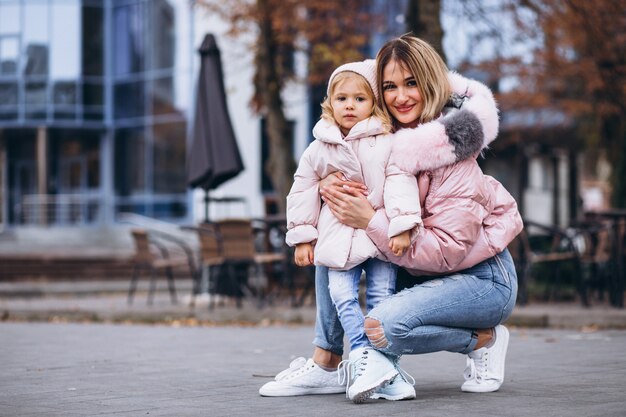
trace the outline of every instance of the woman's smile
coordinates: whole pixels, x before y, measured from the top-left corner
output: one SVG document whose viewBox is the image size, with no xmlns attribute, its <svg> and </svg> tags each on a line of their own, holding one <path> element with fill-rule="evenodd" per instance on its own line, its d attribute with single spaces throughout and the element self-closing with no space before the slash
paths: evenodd
<svg viewBox="0 0 626 417">
<path fill-rule="evenodd" d="M 405 105 L 401 106 L 395 106 L 396 110 L 401 113 L 406 113 L 411 111 L 414 107 L 414 105 Z"/>
<path fill-rule="evenodd" d="M 386 64 L 383 70 L 383 80 L 382 84 L 384 101 L 387 108 L 393 117 L 401 127 L 414 127 L 418 124 L 423 110 L 424 104 L 414 76 L 402 63 L 396 60 L 393 60 Z"/>
</svg>

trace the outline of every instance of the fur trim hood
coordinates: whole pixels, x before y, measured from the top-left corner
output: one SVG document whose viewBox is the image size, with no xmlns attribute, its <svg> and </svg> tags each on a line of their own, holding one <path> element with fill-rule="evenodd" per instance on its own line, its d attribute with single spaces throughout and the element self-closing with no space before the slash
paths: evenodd
<svg viewBox="0 0 626 417">
<path fill-rule="evenodd" d="M 453 92 L 452 96 L 441 117 L 437 119 L 414 128 L 408 128 L 402 129 L 393 134 L 391 161 L 402 170 L 416 174 L 421 171 L 437 169 L 471 157 L 475 157 L 497 137 L 499 123 L 497 106 L 492 93 L 485 85 L 477 81 L 468 79 L 455 72 L 450 72 L 448 76 Z"/>
</svg>

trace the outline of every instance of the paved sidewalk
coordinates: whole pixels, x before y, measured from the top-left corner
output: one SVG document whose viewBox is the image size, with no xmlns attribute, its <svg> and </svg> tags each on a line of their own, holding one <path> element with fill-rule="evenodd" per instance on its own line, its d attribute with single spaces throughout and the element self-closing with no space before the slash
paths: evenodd
<svg viewBox="0 0 626 417">
<path fill-rule="evenodd" d="M 468 394 L 460 391 L 465 358 L 460 354 L 442 353 L 403 357 L 402 366 L 416 378 L 417 400 L 401 402 L 373 401 L 355 406 L 341 394 L 335 395 L 282 398 L 263 398 L 258 395 L 258 388 L 286 366 L 294 356 L 311 354 L 311 326 L 191 327 L 106 324 L 48 323 L 18 323 L 0 322 L 0 388 L 0 416 L 215 416 L 359 416 L 486 416 L 623 416 L 626 405 L 623 389 L 626 376 L 626 331 L 581 331 L 538 329 L 512 329 L 506 371 L 506 381 L 499 392 L 488 394 Z"/>
</svg>

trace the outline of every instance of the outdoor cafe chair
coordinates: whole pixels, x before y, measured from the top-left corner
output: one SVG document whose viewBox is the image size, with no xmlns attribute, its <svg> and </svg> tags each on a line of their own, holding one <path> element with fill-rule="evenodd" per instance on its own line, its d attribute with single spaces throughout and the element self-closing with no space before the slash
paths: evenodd
<svg viewBox="0 0 626 417">
<path fill-rule="evenodd" d="M 174 268 L 188 267 L 193 278 L 195 274 L 195 269 L 190 257 L 176 253 L 175 247 L 167 244 L 168 240 L 172 241 L 172 239 L 164 234 L 144 229 L 132 229 L 131 232 L 134 242 L 135 248 L 135 254 L 133 258 L 133 275 L 131 279 L 127 300 L 128 304 L 132 304 L 138 281 L 143 271 L 150 271 L 150 283 L 148 297 L 148 304 L 152 305 L 156 286 L 157 273 L 162 270 L 166 273 L 171 302 L 175 304 L 177 301 L 174 277 Z"/>
<path fill-rule="evenodd" d="M 209 293 L 211 296 L 209 300 L 209 308 L 212 309 L 215 302 L 214 300 L 217 293 L 222 291 L 218 286 L 220 283 L 219 279 L 223 271 L 225 259 L 222 253 L 222 244 L 220 235 L 215 224 L 211 223 L 204 223 L 199 226 L 194 228 L 198 233 L 198 240 L 200 244 L 200 251 L 199 255 L 200 261 L 199 275 L 195 281 L 194 295 L 199 294 L 200 290 L 200 284 L 203 280 L 207 283 Z"/>
<path fill-rule="evenodd" d="M 237 303 L 240 307 L 242 296 L 256 296 L 259 307 L 264 303 L 265 290 L 268 286 L 268 279 L 266 274 L 267 266 L 279 263 L 285 264 L 286 258 L 284 251 L 276 252 L 257 251 L 255 243 L 255 235 L 252 220 L 248 219 L 226 219 L 215 222 L 221 245 L 221 253 L 227 273 L 219 275 L 222 277 L 227 276 L 231 284 L 235 283 L 236 291 L 234 295 L 237 299 Z M 248 273 L 249 267 L 253 267 L 255 272 L 251 277 Z"/>
</svg>

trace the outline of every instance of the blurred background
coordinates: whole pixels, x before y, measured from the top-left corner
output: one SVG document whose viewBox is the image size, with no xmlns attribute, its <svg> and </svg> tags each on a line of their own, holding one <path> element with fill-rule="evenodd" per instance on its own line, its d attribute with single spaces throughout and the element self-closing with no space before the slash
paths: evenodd
<svg viewBox="0 0 626 417">
<path fill-rule="evenodd" d="M 501 111 L 500 135 L 480 161 L 484 171 L 500 180 L 516 199 L 529 228 L 515 248 L 521 275 L 547 277 L 538 291 L 548 299 L 555 284 L 572 287 L 561 292 L 561 297 L 585 298 L 586 290 L 597 290 L 622 307 L 626 191 L 626 0 L 591 2 L 583 0 L 351 0 L 341 1 L 264 0 L 200 1 L 176 0 L 0 0 L 0 280 L 129 278 L 134 245 L 128 228 L 141 226 L 165 231 L 231 217 L 280 221 L 297 160 L 312 138 L 310 132 L 319 116 L 329 74 L 341 62 L 372 57 L 388 39 L 410 31 L 431 43 L 445 58 L 450 68 L 487 84 L 495 92 Z M 204 94 L 209 102 L 219 102 L 220 92 L 200 89 L 201 45 L 207 34 L 215 35 L 227 111 L 243 167 L 223 183 L 200 184 L 190 181 L 187 163 L 197 127 L 199 95 Z M 282 239 L 266 228 L 274 252 Z"/>
</svg>

